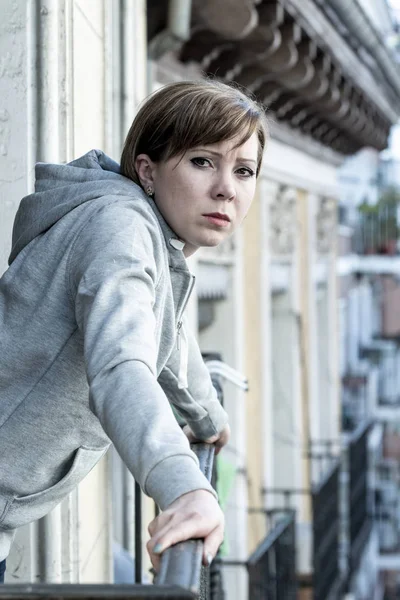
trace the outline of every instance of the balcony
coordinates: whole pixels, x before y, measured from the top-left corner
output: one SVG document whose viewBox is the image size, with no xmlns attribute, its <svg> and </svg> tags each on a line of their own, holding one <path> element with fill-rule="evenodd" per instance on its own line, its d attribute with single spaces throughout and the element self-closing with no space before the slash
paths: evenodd
<svg viewBox="0 0 400 600">
<path fill-rule="evenodd" d="M 340 463 L 336 462 L 331 468 L 319 484 L 314 486 L 312 492 L 313 536 L 313 600 L 324 600 L 340 598 L 342 585 L 339 562 L 340 521 L 339 508 L 339 491 Z"/>
<path fill-rule="evenodd" d="M 398 242 L 400 230 L 399 229 L 399 207 L 400 195 L 397 189 L 387 188 L 383 193 L 378 203 L 374 205 L 362 204 L 358 210 L 358 221 L 354 233 L 352 241 L 353 245 L 353 252 L 360 255 L 366 255 L 395 256 L 399 254 L 399 247 Z"/>
<path fill-rule="evenodd" d="M 372 372 L 375 372 L 377 378 L 375 392 L 368 397 L 367 406 L 368 411 L 364 417 L 373 418 L 382 423 L 400 420 L 400 349 L 398 336 L 387 337 L 379 336 L 372 340 L 368 345 L 360 349 L 361 357 L 369 360 L 370 367 L 369 371 L 368 378 L 372 377 Z"/>
<path fill-rule="evenodd" d="M 380 554 L 383 555 L 395 554 L 400 555 L 400 475 L 399 462 L 393 458 L 384 458 L 378 464 L 376 470 L 375 503 L 375 519 L 378 523 L 379 545 Z"/>
<path fill-rule="evenodd" d="M 396 188 L 386 188 L 382 193 L 380 199 L 377 204 L 373 205 L 364 204 L 359 207 L 357 219 L 352 237 L 351 260 L 352 264 L 350 270 L 362 274 L 381 274 L 394 275 L 398 274 L 400 266 L 400 248 L 399 244 L 400 228 L 400 191 Z"/>
<path fill-rule="evenodd" d="M 387 571 L 391 570 L 396 571 L 400 569 L 400 436 L 398 424 L 393 423 L 385 427 L 383 454 L 375 468 L 375 518 L 378 524 L 379 544 L 379 564 L 381 569 Z"/>
<path fill-rule="evenodd" d="M 297 596 L 297 588 L 295 554 L 295 520 L 294 511 L 278 511 L 267 511 L 267 516 L 271 523 L 271 529 L 266 537 L 250 557 L 247 564 L 249 579 L 249 600 L 295 600 Z"/>
<path fill-rule="evenodd" d="M 355 430 L 359 424 L 367 418 L 368 404 L 368 376 L 363 373 L 353 374 L 347 374 L 342 377 L 342 430 L 346 432 L 350 432 Z"/>
<path fill-rule="evenodd" d="M 340 558 L 339 545 L 341 534 L 340 509 L 340 475 L 341 465 L 340 461 L 328 452 L 323 453 L 319 452 L 309 457 L 318 460 L 318 465 L 322 467 L 322 460 L 329 460 L 329 467 L 324 469 L 324 474 L 319 476 L 318 483 L 314 484 L 310 490 L 304 489 L 267 489 L 263 492 L 268 496 L 277 496 L 281 498 L 286 510 L 293 505 L 296 496 L 309 496 L 311 501 L 311 511 L 312 537 L 311 541 L 312 555 L 312 576 L 297 572 L 297 578 L 307 599 L 311 593 L 313 600 L 338 600 L 342 598 L 343 582 L 339 562 Z M 297 552 L 308 552 L 298 545 Z M 270 596 L 275 600 L 278 596 Z M 280 599 L 287 596 L 279 596 Z"/>
</svg>

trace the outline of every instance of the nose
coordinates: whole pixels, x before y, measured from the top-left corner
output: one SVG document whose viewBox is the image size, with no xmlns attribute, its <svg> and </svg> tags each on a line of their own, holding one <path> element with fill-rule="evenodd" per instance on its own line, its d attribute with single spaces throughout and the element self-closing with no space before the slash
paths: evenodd
<svg viewBox="0 0 400 600">
<path fill-rule="evenodd" d="M 236 195 L 236 189 L 234 184 L 233 175 L 230 173 L 219 173 L 214 184 L 212 192 L 213 198 L 219 200 L 231 201 L 235 199 Z"/>
</svg>

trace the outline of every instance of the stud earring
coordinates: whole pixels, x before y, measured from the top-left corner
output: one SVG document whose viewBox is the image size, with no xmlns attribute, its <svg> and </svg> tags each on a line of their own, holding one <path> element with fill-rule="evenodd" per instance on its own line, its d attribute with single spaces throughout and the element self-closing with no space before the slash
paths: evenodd
<svg viewBox="0 0 400 600">
<path fill-rule="evenodd" d="M 152 197 L 154 195 L 154 191 L 152 187 L 150 186 L 146 188 L 146 192 L 149 197 Z"/>
</svg>

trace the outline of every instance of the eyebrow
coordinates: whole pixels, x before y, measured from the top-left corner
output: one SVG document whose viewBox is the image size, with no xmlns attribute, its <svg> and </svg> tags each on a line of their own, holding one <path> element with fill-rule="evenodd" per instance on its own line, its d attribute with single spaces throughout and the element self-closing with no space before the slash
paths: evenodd
<svg viewBox="0 0 400 600">
<path fill-rule="evenodd" d="M 224 156 L 222 153 L 212 150 L 205 148 L 200 148 L 194 148 L 190 151 L 202 152 L 210 154 L 218 157 L 221 158 Z M 236 162 L 245 162 L 252 163 L 257 166 L 257 161 L 253 159 L 244 157 L 238 157 Z"/>
</svg>

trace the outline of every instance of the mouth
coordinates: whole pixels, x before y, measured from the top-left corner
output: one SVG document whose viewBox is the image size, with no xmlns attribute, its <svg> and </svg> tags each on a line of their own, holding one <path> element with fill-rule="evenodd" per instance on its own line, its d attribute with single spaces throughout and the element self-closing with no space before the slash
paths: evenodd
<svg viewBox="0 0 400 600">
<path fill-rule="evenodd" d="M 221 213 L 209 213 L 211 214 L 207 214 L 203 215 L 209 222 L 220 227 L 225 227 L 229 226 L 230 222 L 230 219 L 228 215 Z"/>
</svg>

